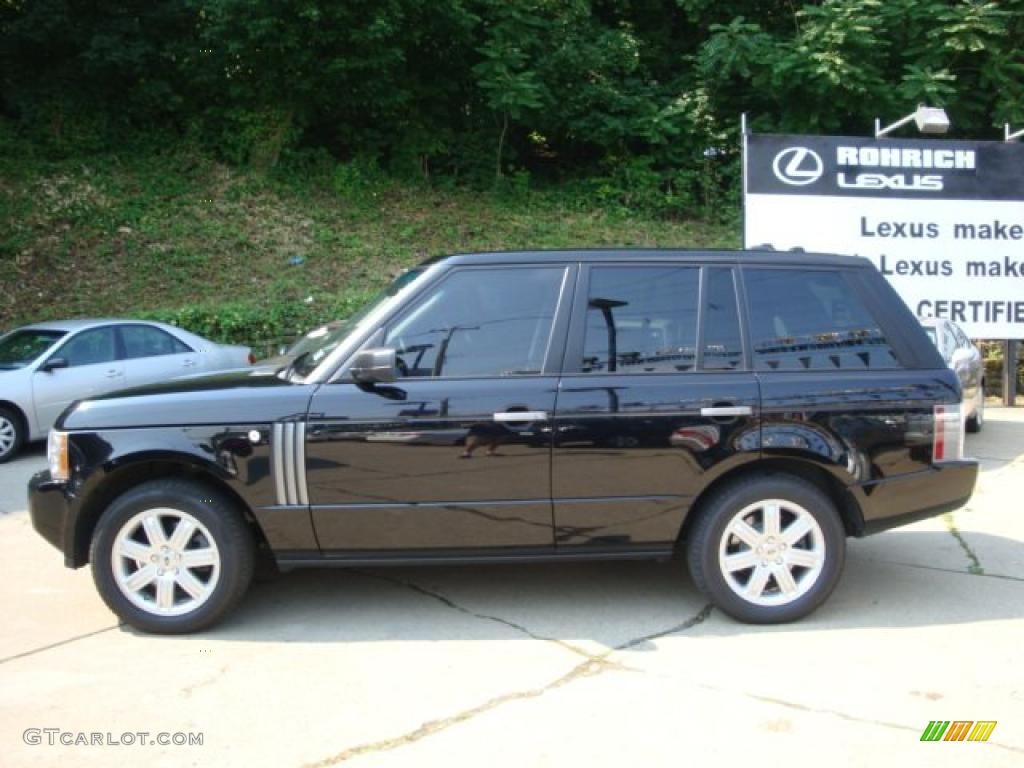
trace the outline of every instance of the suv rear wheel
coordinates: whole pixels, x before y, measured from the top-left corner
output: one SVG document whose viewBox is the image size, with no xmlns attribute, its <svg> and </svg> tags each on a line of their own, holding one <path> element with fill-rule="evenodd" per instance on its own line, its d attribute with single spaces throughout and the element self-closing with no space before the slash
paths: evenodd
<svg viewBox="0 0 1024 768">
<path fill-rule="evenodd" d="M 103 515 L 93 536 L 90 554 L 94 580 L 104 601 L 123 621 L 143 631 L 168 634 L 191 632 L 208 627 L 221 619 L 242 598 L 251 580 L 254 567 L 254 543 L 250 530 L 232 503 L 214 490 L 187 480 L 158 480 L 135 487 L 117 498 Z"/>
<path fill-rule="evenodd" d="M 774 474 L 745 479 L 727 486 L 706 501 L 687 543 L 689 570 L 696 585 L 717 607 L 738 620 L 754 623 L 780 623 L 796 620 L 812 612 L 829 596 L 838 581 L 845 559 L 845 533 L 834 504 L 816 486 L 792 476 Z"/>
</svg>

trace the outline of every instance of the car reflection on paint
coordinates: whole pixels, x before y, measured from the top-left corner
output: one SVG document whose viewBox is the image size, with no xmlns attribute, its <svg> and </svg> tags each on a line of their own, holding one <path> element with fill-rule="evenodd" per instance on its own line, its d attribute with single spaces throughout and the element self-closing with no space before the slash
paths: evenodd
<svg viewBox="0 0 1024 768">
<path fill-rule="evenodd" d="M 687 449 L 697 453 L 709 450 L 717 445 L 720 439 L 720 427 L 713 425 L 696 425 L 679 428 L 670 435 L 669 441 L 670 445 Z"/>
</svg>

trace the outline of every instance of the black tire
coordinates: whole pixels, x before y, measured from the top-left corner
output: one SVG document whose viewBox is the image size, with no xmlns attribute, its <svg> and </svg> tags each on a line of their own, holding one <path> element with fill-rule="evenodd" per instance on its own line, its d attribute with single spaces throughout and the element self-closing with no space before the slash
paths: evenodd
<svg viewBox="0 0 1024 768">
<path fill-rule="evenodd" d="M 694 583 L 719 609 L 736 619 L 747 623 L 768 624 L 791 622 L 808 615 L 823 603 L 835 588 L 843 568 L 845 557 L 845 532 L 835 505 L 818 487 L 797 477 L 783 474 L 766 474 L 749 477 L 730 484 L 715 492 L 696 512 L 699 516 L 686 542 L 688 565 Z M 749 572 L 747 586 L 752 585 L 757 567 L 780 568 L 774 564 L 783 562 L 800 593 L 789 602 L 767 605 L 747 599 L 732 588 L 720 557 L 720 548 L 756 559 L 761 558 L 752 545 L 747 545 L 734 536 L 724 541 L 725 530 L 740 512 L 766 500 L 780 500 L 785 502 L 779 517 L 792 523 L 797 519 L 792 510 L 800 508 L 798 514 L 809 513 L 819 530 L 807 535 L 821 546 L 823 557 L 819 570 L 788 565 L 782 558 L 785 553 L 775 552 L 772 544 L 772 553 L 748 570 L 734 571 L 733 582 L 737 583 Z M 785 600 L 773 570 L 760 599 Z M 802 538 L 787 546 L 790 556 L 812 539 Z M 758 514 L 756 510 L 743 520 L 755 520 Z M 763 527 L 755 530 L 762 536 L 767 534 Z"/>
<path fill-rule="evenodd" d="M 90 560 L 95 584 L 105 603 L 122 621 L 142 631 L 160 634 L 190 633 L 210 627 L 232 610 L 245 594 L 253 577 L 255 562 L 254 535 L 235 504 L 211 487 L 185 479 L 160 479 L 134 487 L 115 499 L 103 514 L 93 534 L 90 551 Z M 204 601 L 194 609 L 180 615 L 164 615 L 138 607 L 118 585 L 112 560 L 113 548 L 121 530 L 142 511 L 163 508 L 186 514 L 203 526 L 214 544 L 219 556 L 219 575 Z M 172 586 L 172 595 L 188 596 L 176 586 Z"/>
<path fill-rule="evenodd" d="M 19 412 L 9 407 L 0 406 L 0 432 L 4 433 L 0 437 L 0 463 L 3 463 L 15 457 L 19 452 L 26 439 L 26 425 Z"/>
<path fill-rule="evenodd" d="M 975 412 L 966 421 L 966 431 L 969 433 L 978 433 L 982 430 L 984 422 L 984 409 L 985 405 L 984 396 L 984 383 L 979 386 L 980 392 L 978 397 L 978 401 L 975 406 Z"/>
</svg>

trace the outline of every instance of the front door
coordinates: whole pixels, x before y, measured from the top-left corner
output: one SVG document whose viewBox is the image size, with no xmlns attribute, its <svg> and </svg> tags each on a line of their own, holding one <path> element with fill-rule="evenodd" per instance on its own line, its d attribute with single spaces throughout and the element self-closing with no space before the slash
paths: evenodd
<svg viewBox="0 0 1024 768">
<path fill-rule="evenodd" d="M 745 360 L 733 268 L 682 264 L 596 265 L 582 273 L 556 409 L 553 466 L 556 542 L 558 549 L 669 551 L 695 496 L 722 472 L 759 455 L 759 387 Z"/>
<path fill-rule="evenodd" d="M 374 343 L 397 349 L 401 375 L 393 384 L 362 387 L 347 381 L 323 385 L 311 399 L 306 454 L 308 494 L 317 535 L 323 553 L 336 555 L 418 551 L 426 555 L 499 548 L 551 552 L 553 545 L 550 477 L 551 419 L 554 410 L 566 309 L 559 309 L 572 269 L 559 265 L 456 269 L 428 289 L 374 337 Z"/>
<path fill-rule="evenodd" d="M 45 430 L 52 426 L 63 410 L 74 401 L 104 394 L 126 386 L 124 362 L 119 359 L 114 328 L 110 326 L 87 329 L 71 337 L 52 354 L 50 358 L 64 358 L 67 362 L 67 367 L 45 371 L 37 369 L 33 375 L 32 386 L 37 419 L 41 430 Z"/>
</svg>

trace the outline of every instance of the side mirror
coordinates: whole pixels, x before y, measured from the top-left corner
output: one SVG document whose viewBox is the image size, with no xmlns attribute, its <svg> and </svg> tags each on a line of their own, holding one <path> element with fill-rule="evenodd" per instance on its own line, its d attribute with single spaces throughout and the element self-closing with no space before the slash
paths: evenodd
<svg viewBox="0 0 1024 768">
<path fill-rule="evenodd" d="M 65 368 L 69 367 L 69 363 L 67 359 L 62 357 L 53 357 L 44 362 L 41 366 L 39 370 L 49 373 L 57 369 Z"/>
<path fill-rule="evenodd" d="M 394 348 L 378 347 L 363 350 L 357 353 L 352 364 L 349 369 L 350 374 L 357 384 L 371 384 L 393 382 L 398 377 L 397 358 L 397 353 Z"/>
</svg>

